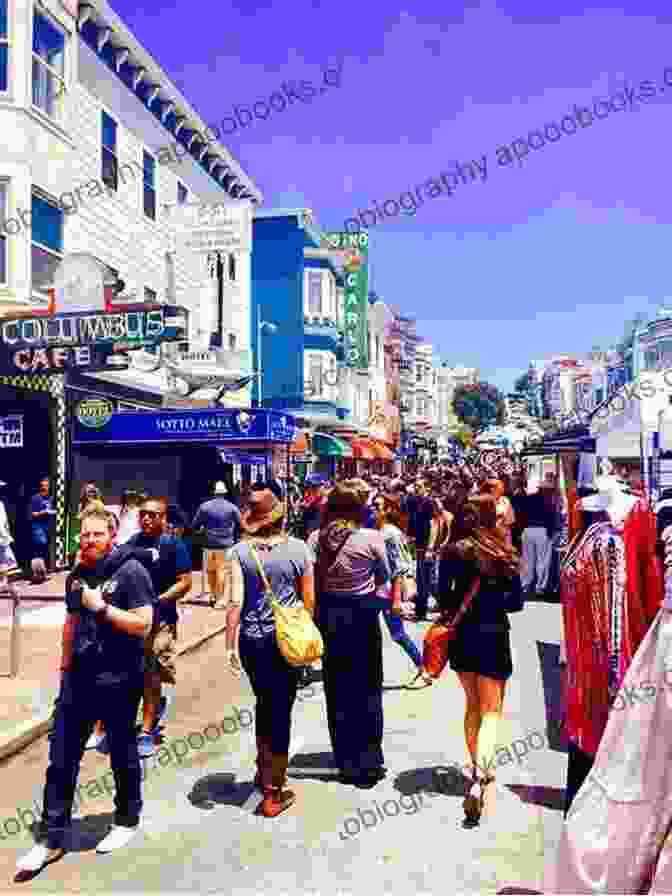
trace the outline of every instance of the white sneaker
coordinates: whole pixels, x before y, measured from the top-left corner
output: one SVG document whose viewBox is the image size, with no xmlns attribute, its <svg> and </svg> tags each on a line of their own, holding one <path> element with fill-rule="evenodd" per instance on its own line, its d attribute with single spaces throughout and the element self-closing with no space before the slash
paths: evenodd
<svg viewBox="0 0 672 896">
<path fill-rule="evenodd" d="M 31 851 L 17 861 L 16 868 L 18 872 L 31 873 L 37 873 L 47 865 L 61 857 L 65 853 L 64 849 L 49 849 L 45 844 L 36 844 Z"/>
<path fill-rule="evenodd" d="M 96 853 L 108 853 L 126 846 L 139 830 L 139 826 L 131 827 L 114 825 L 106 837 L 96 846 Z"/>
</svg>

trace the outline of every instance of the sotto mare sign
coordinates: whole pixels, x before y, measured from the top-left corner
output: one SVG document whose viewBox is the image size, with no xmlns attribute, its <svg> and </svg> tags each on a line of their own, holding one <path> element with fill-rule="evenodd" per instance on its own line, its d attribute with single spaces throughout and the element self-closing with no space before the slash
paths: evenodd
<svg viewBox="0 0 672 896">
<path fill-rule="evenodd" d="M 87 313 L 66 313 L 47 316 L 0 320 L 0 374 L 33 373 L 62 373 L 67 369 L 92 370 L 119 367 L 125 352 L 166 341 L 180 341 L 186 338 L 186 310 L 176 306 L 154 306 L 146 309 L 112 313 L 97 312 Z"/>
</svg>

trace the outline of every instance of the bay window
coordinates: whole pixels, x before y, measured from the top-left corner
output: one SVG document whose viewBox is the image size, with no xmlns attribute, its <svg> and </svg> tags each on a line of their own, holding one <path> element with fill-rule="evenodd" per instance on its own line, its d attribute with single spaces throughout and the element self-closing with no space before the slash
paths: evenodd
<svg viewBox="0 0 672 896">
<path fill-rule="evenodd" d="M 102 164 L 101 180 L 109 188 L 116 191 L 118 187 L 117 130 L 117 124 L 104 110 L 102 113 L 102 138 L 101 142 Z"/>
<path fill-rule="evenodd" d="M 147 151 L 143 151 L 143 202 L 144 214 L 152 220 L 156 220 L 156 202 L 155 169 L 155 160 Z"/>
<path fill-rule="evenodd" d="M 33 22 L 32 72 L 33 76 L 33 105 L 52 118 L 61 119 L 65 89 L 65 36 L 46 16 L 35 11 Z"/>
<path fill-rule="evenodd" d="M 63 256 L 63 210 L 45 197 L 33 190 L 31 201 L 31 245 L 32 291 L 45 293 L 47 288 L 53 285 L 55 272 Z"/>
<path fill-rule="evenodd" d="M 310 315 L 319 316 L 322 314 L 322 275 L 321 271 L 308 271 L 308 312 Z"/>
</svg>

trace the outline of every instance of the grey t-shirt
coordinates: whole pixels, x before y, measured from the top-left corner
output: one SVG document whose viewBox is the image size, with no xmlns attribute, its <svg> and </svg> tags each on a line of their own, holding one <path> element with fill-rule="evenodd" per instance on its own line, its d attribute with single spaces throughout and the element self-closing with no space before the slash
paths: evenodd
<svg viewBox="0 0 672 896">
<path fill-rule="evenodd" d="M 255 548 L 275 596 L 281 604 L 293 606 L 301 604 L 302 600 L 296 590 L 296 579 L 313 571 L 313 561 L 311 552 L 305 543 L 294 537 L 289 537 L 287 541 L 271 545 L 263 544 L 255 544 Z M 248 542 L 236 544 L 231 550 L 230 557 L 238 560 L 242 569 L 244 584 L 244 596 L 241 611 L 241 636 L 258 639 L 275 635 L 275 626 L 271 606 L 265 595 L 263 584 Z"/>
</svg>

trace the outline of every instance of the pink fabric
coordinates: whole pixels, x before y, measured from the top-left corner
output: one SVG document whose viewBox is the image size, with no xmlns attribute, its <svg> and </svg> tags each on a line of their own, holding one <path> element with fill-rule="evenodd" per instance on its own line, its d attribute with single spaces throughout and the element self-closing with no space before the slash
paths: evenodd
<svg viewBox="0 0 672 896">
<path fill-rule="evenodd" d="M 672 611 L 661 610 L 640 646 L 624 679 L 621 691 L 623 709 L 612 708 L 591 772 L 574 800 L 564 825 L 556 857 L 547 870 L 544 879 L 544 891 L 551 893 L 672 893 L 672 855 L 663 846 L 672 822 L 672 772 L 670 731 L 672 726 Z"/>
</svg>

